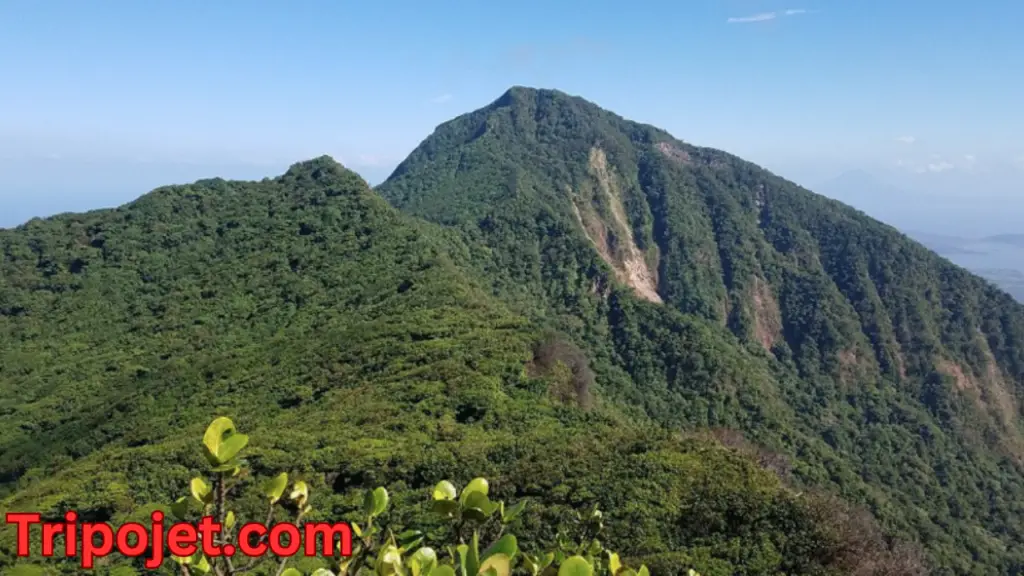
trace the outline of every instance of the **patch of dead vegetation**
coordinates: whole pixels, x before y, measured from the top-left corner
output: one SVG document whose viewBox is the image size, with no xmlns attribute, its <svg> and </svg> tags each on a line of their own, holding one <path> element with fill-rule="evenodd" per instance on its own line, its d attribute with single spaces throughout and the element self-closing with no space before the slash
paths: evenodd
<svg viewBox="0 0 1024 576">
<path fill-rule="evenodd" d="M 1008 430 L 1014 430 L 1018 417 L 1017 402 L 1006 379 L 995 358 L 984 336 L 980 332 L 978 336 L 986 362 L 985 369 L 982 379 L 984 383 L 983 390 L 983 399 L 995 409 L 1000 418 L 1001 424 Z"/>
<path fill-rule="evenodd" d="M 668 157 L 684 164 L 691 164 L 692 162 L 689 153 L 681 149 L 671 142 L 659 142 L 656 146 L 657 149 Z"/>
<path fill-rule="evenodd" d="M 897 348 L 896 354 L 897 368 L 901 379 L 907 379 L 906 361 L 905 357 L 901 350 Z"/>
<path fill-rule="evenodd" d="M 773 473 L 784 483 L 791 479 L 792 465 L 791 459 L 785 454 L 771 450 L 763 446 L 748 441 L 740 430 L 719 427 L 710 429 L 705 433 L 697 433 L 697 437 L 704 436 L 709 437 L 722 445 L 737 451 L 758 463 L 760 467 Z"/>
<path fill-rule="evenodd" d="M 756 461 L 760 467 L 775 474 L 794 497 L 801 500 L 809 517 L 820 529 L 828 544 L 821 549 L 821 562 L 841 573 L 856 576 L 924 576 L 929 573 L 923 549 L 918 544 L 889 538 L 867 508 L 852 505 L 834 494 L 802 487 L 798 488 L 791 482 L 791 461 L 788 456 L 751 442 L 738 430 L 726 428 L 714 428 L 706 431 L 690 433 L 686 436 L 713 440 Z"/>
<path fill-rule="evenodd" d="M 989 415 L 998 431 L 998 445 L 1020 465 L 1024 465 L 1024 439 L 1018 431 L 1017 426 L 1019 415 L 1017 401 L 1003 373 L 983 336 L 979 334 L 979 345 L 986 360 L 984 369 L 980 375 L 965 369 L 961 365 L 946 359 L 940 359 L 936 366 L 940 372 L 954 379 L 957 390 L 964 393 L 976 402 L 981 413 Z"/>
<path fill-rule="evenodd" d="M 838 354 L 838 359 L 840 367 L 840 380 L 843 382 L 848 382 L 855 378 L 859 373 L 858 366 L 860 360 L 856 348 L 842 349 Z"/>
<path fill-rule="evenodd" d="M 526 366 L 528 376 L 535 378 L 547 378 L 550 382 L 548 393 L 557 401 L 567 404 L 574 404 L 586 410 L 593 406 L 592 388 L 595 381 L 595 375 L 584 352 L 567 338 L 559 334 L 548 334 L 544 339 L 536 343 L 533 352 L 533 358 Z"/>
<path fill-rule="evenodd" d="M 978 389 L 972 378 L 968 377 L 959 364 L 941 358 L 937 364 L 937 369 L 942 373 L 953 378 L 955 382 L 957 389 L 962 391 Z"/>
<path fill-rule="evenodd" d="M 878 368 L 876 363 L 874 354 L 863 349 L 864 348 L 855 344 L 854 345 L 841 351 L 837 354 L 840 370 L 840 381 L 844 383 L 854 383 L 863 379 L 872 377 L 876 372 Z"/>
</svg>

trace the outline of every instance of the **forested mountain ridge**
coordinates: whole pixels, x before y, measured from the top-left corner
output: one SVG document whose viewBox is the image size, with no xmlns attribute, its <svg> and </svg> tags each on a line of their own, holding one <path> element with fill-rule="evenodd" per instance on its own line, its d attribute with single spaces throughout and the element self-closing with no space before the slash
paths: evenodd
<svg viewBox="0 0 1024 576">
<path fill-rule="evenodd" d="M 252 469 L 258 474 L 287 470 L 313 484 L 322 518 L 344 518 L 359 506 L 356 490 L 386 483 L 398 502 L 418 503 L 436 480 L 489 476 L 498 492 L 535 501 L 518 535 L 544 542 L 570 509 L 598 503 L 608 512 L 608 543 L 666 575 L 693 567 L 706 576 L 801 574 L 920 574 L 917 557 L 820 492 L 835 492 L 870 509 L 891 537 L 922 544 L 938 574 L 1008 574 L 1024 567 L 1019 415 L 1024 311 L 1005 295 L 879 223 L 720 151 L 696 147 L 557 91 L 514 88 L 489 106 L 440 125 L 374 194 L 361 179 L 326 157 L 294 165 L 285 175 L 260 182 L 206 181 L 157 189 L 125 207 L 34 221 L 0 236 L 0 510 L 80 511 L 84 517 L 124 522 L 180 495 L 197 456 L 184 441 L 208 424 L 210 406 L 253 432 Z M 0 569 L 14 560 L 11 530 L 0 533 Z M 401 523 L 421 518 L 417 503 Z"/>
<path fill-rule="evenodd" d="M 960 573 L 1010 573 L 1020 570 L 1024 532 L 1021 415 L 1024 374 L 1024 309 L 1005 293 L 943 259 L 893 229 L 845 205 L 814 194 L 726 152 L 689 145 L 656 128 L 628 121 L 585 100 L 559 92 L 515 87 L 489 106 L 440 125 L 377 190 L 400 209 L 459 230 L 470 242 L 486 244 L 491 252 L 477 264 L 493 281 L 494 293 L 587 342 L 610 367 L 631 375 L 615 392 L 644 406 L 652 417 L 669 425 L 736 426 L 772 445 L 784 444 L 806 464 L 795 472 L 811 483 L 834 484 L 849 497 L 868 503 L 892 530 L 924 542 L 947 570 Z M 724 326 L 746 345 L 748 355 L 769 358 L 771 382 L 743 367 L 743 379 L 718 373 L 710 380 L 731 385 L 713 390 L 701 387 L 702 364 L 679 371 L 678 347 L 669 350 L 653 325 L 625 326 L 616 304 L 629 298 L 608 297 L 608 279 L 631 286 L 637 298 L 654 303 L 640 314 L 671 334 L 674 313 Z M 784 410 L 759 400 L 743 401 L 744 394 L 781 398 Z"/>
<path fill-rule="evenodd" d="M 355 175 L 327 157 L 294 165 L 284 176 L 259 182 L 210 181 L 160 188 L 121 208 L 35 220 L 0 236 L 0 511 L 37 511 L 52 519 L 74 509 L 82 521 L 140 522 L 184 493 L 201 456 L 190 440 L 216 414 L 226 414 L 253 432 L 249 462 L 256 478 L 242 478 L 236 490 L 241 515 L 262 507 L 261 481 L 282 470 L 309 483 L 315 496 L 310 520 L 354 519 L 364 490 L 384 483 L 403 512 L 383 520 L 393 528 L 437 526 L 422 496 L 445 477 L 463 484 L 478 474 L 490 477 L 494 496 L 514 496 L 530 503 L 517 532 L 524 549 L 552 542 L 573 511 L 600 505 L 607 513 L 605 541 L 658 574 L 681 574 L 693 566 L 707 575 L 852 574 L 878 565 L 900 575 L 920 575 L 921 562 L 911 549 L 889 543 L 871 523 L 834 500 L 788 489 L 771 469 L 772 458 L 745 445 L 730 450 L 700 432 L 685 435 L 655 425 L 638 410 L 616 405 L 598 392 L 584 351 L 492 296 L 473 268 L 487 247 L 469 245 L 453 232 L 397 212 Z M 13 526 L 0 529 L 0 571 L 40 558 L 17 560 Z M 142 563 L 113 555 L 101 560 L 100 572 Z M 80 573 L 75 560 L 56 559 L 53 567 L 64 573 Z M 699 342 L 729 351 L 729 342 L 707 334 Z M 312 557 L 297 562 L 308 573 L 322 562 Z M 625 299 L 619 311 L 634 315 Z"/>
</svg>

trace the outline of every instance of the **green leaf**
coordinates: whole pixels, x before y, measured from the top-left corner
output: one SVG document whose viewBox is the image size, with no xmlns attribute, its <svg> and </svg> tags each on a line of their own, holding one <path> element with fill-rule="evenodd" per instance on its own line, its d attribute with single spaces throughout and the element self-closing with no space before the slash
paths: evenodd
<svg viewBox="0 0 1024 576">
<path fill-rule="evenodd" d="M 198 551 L 196 558 L 195 556 L 191 564 L 194 570 L 204 574 L 209 573 L 211 569 L 211 567 L 205 555 Z"/>
<path fill-rule="evenodd" d="M 171 505 L 170 509 L 173 515 L 180 520 L 183 520 L 187 519 L 187 514 L 189 510 L 189 501 L 187 497 L 180 497 Z"/>
<path fill-rule="evenodd" d="M 373 492 L 373 516 L 375 517 L 381 515 L 386 511 L 389 501 L 389 496 L 387 490 L 383 487 L 378 487 Z"/>
<path fill-rule="evenodd" d="M 486 514 L 478 508 L 467 508 L 463 510 L 463 517 L 474 521 L 480 523 L 485 522 L 487 518 Z"/>
<path fill-rule="evenodd" d="M 400 544 L 414 540 L 414 539 L 423 535 L 423 531 L 412 529 L 411 530 L 407 530 L 397 535 L 396 538 Z"/>
<path fill-rule="evenodd" d="M 425 574 L 425 576 L 455 576 L 455 570 L 451 566 L 445 565 L 440 565 L 429 571 L 431 572 Z"/>
<path fill-rule="evenodd" d="M 453 500 L 434 500 L 431 504 L 432 511 L 446 517 L 454 517 L 455 513 L 459 511 L 459 503 Z"/>
<path fill-rule="evenodd" d="M 527 503 L 525 500 L 521 500 L 506 510 L 502 505 L 501 516 L 502 522 L 506 524 L 512 522 L 522 514 L 526 507 Z"/>
<path fill-rule="evenodd" d="M 457 560 L 459 564 L 460 576 L 469 576 L 467 569 L 467 561 L 469 546 L 464 544 L 461 544 L 456 547 L 457 553 Z"/>
<path fill-rule="evenodd" d="M 434 568 L 437 564 L 438 560 L 436 552 L 432 548 L 426 547 L 422 547 L 415 552 L 409 559 L 409 564 L 413 572 L 413 576 L 428 575 Z"/>
<path fill-rule="evenodd" d="M 375 505 L 375 500 L 374 495 L 372 490 L 367 490 L 364 496 L 362 508 L 362 512 L 368 519 L 373 517 L 373 512 Z"/>
<path fill-rule="evenodd" d="M 335 576 L 334 572 L 330 570 L 323 568 L 317 568 L 310 576 Z"/>
<path fill-rule="evenodd" d="M 470 495 L 477 493 L 481 493 L 485 496 L 487 496 L 489 492 L 489 485 L 487 480 L 483 478 L 475 478 L 464 488 L 460 496 L 460 503 L 465 504 Z"/>
<path fill-rule="evenodd" d="M 206 449 L 206 456 L 210 463 L 215 466 L 224 464 L 233 458 L 248 442 L 248 436 L 243 434 L 237 434 L 234 424 L 228 417 L 217 417 L 209 426 L 204 434 L 203 443 Z"/>
<path fill-rule="evenodd" d="M 645 565 L 641 565 L 641 566 L 637 574 L 637 576 L 649 576 L 649 572 L 648 569 Z"/>
<path fill-rule="evenodd" d="M 615 576 L 621 567 L 622 567 L 620 559 L 618 554 L 608 551 L 609 560 L 608 561 L 608 565 L 609 571 L 611 575 Z"/>
<path fill-rule="evenodd" d="M 402 573 L 402 560 L 400 550 L 395 546 L 392 545 L 382 548 L 376 563 L 377 576 L 388 576 L 397 575 Z"/>
<path fill-rule="evenodd" d="M 511 569 L 511 558 L 507 555 L 499 553 L 489 557 L 481 564 L 480 571 L 482 573 L 493 571 L 494 576 L 509 576 Z"/>
<path fill-rule="evenodd" d="M 397 543 L 402 551 L 408 550 L 419 544 L 425 538 L 422 532 L 418 530 L 408 530 L 396 536 Z"/>
<path fill-rule="evenodd" d="M 222 442 L 216 456 L 220 462 L 228 462 L 238 454 L 248 443 L 249 437 L 244 434 L 233 434 Z"/>
<path fill-rule="evenodd" d="M 264 494 L 270 499 L 270 503 L 273 504 L 279 501 L 287 487 L 288 479 L 287 473 L 282 473 L 266 482 L 263 489 Z"/>
<path fill-rule="evenodd" d="M 466 567 L 467 573 L 471 576 L 478 574 L 480 570 L 479 539 L 478 533 L 474 529 L 472 540 L 467 550 L 466 559 Z"/>
<path fill-rule="evenodd" d="M 190 488 L 192 496 L 200 503 L 208 503 L 212 500 L 211 487 L 200 477 L 194 477 L 190 483 Z"/>
<path fill-rule="evenodd" d="M 235 475 L 240 471 L 240 467 L 237 462 L 232 462 L 228 462 L 211 468 L 211 471 L 216 472 L 231 472 L 233 477 Z"/>
<path fill-rule="evenodd" d="M 289 498 L 297 502 L 300 508 L 303 506 L 308 498 L 309 492 L 307 484 L 303 481 L 296 481 L 293 485 Z"/>
<path fill-rule="evenodd" d="M 537 576 L 540 570 L 539 562 L 535 558 L 528 554 L 524 553 L 523 556 L 523 563 L 532 576 Z"/>
<path fill-rule="evenodd" d="M 225 527 L 229 530 L 235 525 L 236 519 L 235 513 L 232 511 L 228 511 L 226 515 L 225 522 Z"/>
<path fill-rule="evenodd" d="M 432 495 L 434 500 L 454 500 L 457 494 L 457 490 L 453 484 L 447 480 L 443 480 L 434 487 Z"/>
<path fill-rule="evenodd" d="M 289 568 L 285 570 L 285 571 L 281 573 L 281 576 L 303 576 L 301 572 L 298 570 L 294 568 Z"/>
<path fill-rule="evenodd" d="M 503 554 L 510 560 L 514 558 L 518 552 L 517 540 L 514 535 L 508 534 L 502 537 L 491 545 L 484 553 L 482 557 L 485 560 L 496 554 Z"/>
<path fill-rule="evenodd" d="M 558 572 L 558 576 L 593 576 L 593 567 L 581 556 L 573 556 L 562 562 Z"/>
<path fill-rule="evenodd" d="M 463 504 L 464 508 L 463 515 L 479 522 L 485 521 L 495 510 L 496 506 L 490 502 L 486 495 L 481 492 L 472 492 Z"/>
</svg>

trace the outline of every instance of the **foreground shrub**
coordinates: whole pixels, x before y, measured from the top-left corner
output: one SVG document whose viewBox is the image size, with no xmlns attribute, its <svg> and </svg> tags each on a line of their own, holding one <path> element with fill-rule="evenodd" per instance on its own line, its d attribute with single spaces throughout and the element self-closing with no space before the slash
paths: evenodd
<svg viewBox="0 0 1024 576">
<path fill-rule="evenodd" d="M 391 506 L 389 493 L 383 486 L 364 492 L 361 522 L 350 523 L 351 541 L 342 538 L 336 544 L 328 535 L 313 543 L 333 548 L 325 554 L 331 565 L 313 570 L 310 576 L 507 576 L 515 570 L 537 576 L 648 576 L 647 566 L 627 567 L 616 553 L 606 549 L 598 538 L 603 528 L 603 513 L 595 507 L 586 515 L 577 515 L 577 531 L 561 529 L 555 546 L 532 554 L 519 549 L 517 538 L 506 530 L 525 511 L 525 500 L 510 505 L 490 498 L 490 487 L 486 478 L 476 478 L 460 490 L 448 480 L 436 483 L 429 498 L 432 511 L 448 522 L 450 529 L 439 533 L 447 536 L 447 540 L 425 543 L 438 537 L 414 528 L 397 532 L 376 522 Z M 170 509 L 182 521 L 198 522 L 196 516 L 213 516 L 225 529 L 212 543 L 220 547 L 237 542 L 242 521 L 232 506 L 235 489 L 247 475 L 246 464 L 241 456 L 249 437 L 238 432 L 229 418 L 216 418 L 204 433 L 203 444 L 209 467 L 206 474 L 193 478 L 189 484 L 190 495 L 179 498 Z M 278 519 L 285 518 L 300 528 L 312 510 L 310 486 L 301 480 L 290 481 L 285 472 L 262 483 L 267 510 L 264 525 L 269 528 Z M 257 557 L 237 566 L 231 556 L 206 557 L 201 548 L 191 557 L 171 557 L 185 576 L 210 573 L 224 576 L 244 573 L 274 562 L 276 576 L 304 576 L 300 569 L 289 566 L 290 558 Z M 257 545 L 267 542 L 264 534 L 248 544 Z"/>
</svg>

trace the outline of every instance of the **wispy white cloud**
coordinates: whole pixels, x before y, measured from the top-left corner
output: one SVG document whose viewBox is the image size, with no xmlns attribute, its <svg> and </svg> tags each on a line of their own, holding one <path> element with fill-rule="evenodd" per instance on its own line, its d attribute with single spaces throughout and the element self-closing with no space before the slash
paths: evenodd
<svg viewBox="0 0 1024 576">
<path fill-rule="evenodd" d="M 913 136 L 901 136 L 894 139 L 897 141 L 906 144 L 913 144 L 916 140 L 917 139 Z"/>
<path fill-rule="evenodd" d="M 927 171 L 932 172 L 942 172 L 953 169 L 955 167 L 953 164 L 946 161 L 939 161 L 941 162 L 931 163 L 927 165 Z"/>
<path fill-rule="evenodd" d="M 818 12 L 820 10 L 812 10 L 801 8 L 792 8 L 781 11 L 775 11 L 762 13 L 741 17 L 731 17 L 727 19 L 727 23 L 750 23 L 774 20 L 780 16 L 793 16 L 805 14 L 810 14 Z"/>
<path fill-rule="evenodd" d="M 768 21 L 777 18 L 777 12 L 769 12 L 767 13 L 762 13 L 750 16 L 740 17 L 732 17 L 728 18 L 727 23 L 748 23 Z"/>
<path fill-rule="evenodd" d="M 431 99 L 431 102 L 435 104 L 442 104 L 451 100 L 453 95 L 447 93 L 435 97 Z"/>
</svg>

